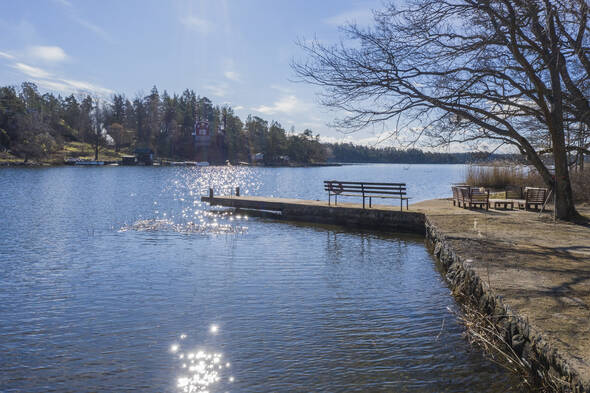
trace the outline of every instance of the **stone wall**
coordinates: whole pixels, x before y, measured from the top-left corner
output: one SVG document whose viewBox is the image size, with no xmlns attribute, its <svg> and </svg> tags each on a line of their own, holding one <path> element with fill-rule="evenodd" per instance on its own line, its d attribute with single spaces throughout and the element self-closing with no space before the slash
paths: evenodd
<svg viewBox="0 0 590 393">
<path fill-rule="evenodd" d="M 502 336 L 502 342 L 510 346 L 525 365 L 529 376 L 528 380 L 540 379 L 543 384 L 544 391 L 550 391 L 549 387 L 556 391 L 565 392 L 590 393 L 590 384 L 583 382 L 573 368 L 555 348 L 543 333 L 529 324 L 528 320 L 504 303 L 501 295 L 493 291 L 486 282 L 479 277 L 472 265 L 472 261 L 457 253 L 443 231 L 439 230 L 428 217 L 428 212 L 414 212 L 379 209 L 366 209 L 342 206 L 330 206 L 311 201 L 286 200 L 267 198 L 249 200 L 241 198 L 224 198 L 222 205 L 238 208 L 263 209 L 274 212 L 271 217 L 288 220 L 340 225 L 349 227 L 372 228 L 392 232 L 410 232 L 424 235 L 433 253 L 440 263 L 445 277 L 454 293 L 459 295 L 457 300 L 474 306 L 483 314 L 490 317 L 484 319 L 494 325 Z M 209 201 L 205 196 L 202 200 Z"/>
<path fill-rule="evenodd" d="M 513 311 L 508 305 L 504 304 L 501 297 L 488 287 L 487 283 L 479 277 L 471 267 L 469 261 L 456 254 L 444 235 L 426 217 L 425 224 L 426 240 L 434 255 L 440 262 L 446 279 L 453 292 L 461 294 L 460 301 L 468 301 L 474 305 L 484 314 L 488 315 L 498 329 L 504 336 L 503 341 L 511 346 L 519 357 L 531 366 L 529 372 L 537 375 L 546 380 L 546 384 L 553 387 L 560 392 L 572 392 L 579 393 L 590 392 L 590 387 L 581 383 L 577 375 L 544 336 L 529 325 L 528 321 Z"/>
<path fill-rule="evenodd" d="M 325 223 L 349 227 L 370 228 L 394 232 L 415 233 L 424 235 L 425 231 L 425 217 L 422 213 L 375 210 L 338 207 L 308 206 L 295 206 L 282 209 L 282 216 L 286 219 L 300 221 Z"/>
</svg>

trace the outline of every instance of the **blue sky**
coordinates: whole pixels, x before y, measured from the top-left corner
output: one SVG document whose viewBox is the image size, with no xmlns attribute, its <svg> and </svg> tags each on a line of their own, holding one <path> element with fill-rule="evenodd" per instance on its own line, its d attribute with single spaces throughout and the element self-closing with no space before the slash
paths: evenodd
<svg viewBox="0 0 590 393">
<path fill-rule="evenodd" d="M 309 85 L 291 82 L 295 77 L 289 65 L 292 58 L 302 56 L 295 41 L 317 37 L 324 42 L 336 42 L 340 34 L 337 28 L 348 20 L 367 25 L 372 19 L 371 9 L 380 7 L 380 1 L 342 0 L 291 1 L 281 0 L 111 1 L 40 0 L 36 1 L 4 1 L 0 3 L 0 85 L 14 85 L 26 80 L 35 81 L 43 92 L 49 90 L 63 94 L 84 91 L 108 97 L 114 92 L 123 93 L 130 98 L 146 94 L 154 84 L 162 91 L 181 93 L 184 88 L 193 88 L 199 95 L 208 97 L 216 104 L 229 103 L 243 119 L 249 114 L 280 122 L 287 129 L 293 126 L 300 131 L 307 127 L 321 134 L 323 141 L 350 140 L 362 143 L 374 141 L 382 130 L 366 130 L 348 137 L 325 125 L 336 116 L 317 103 L 314 89 Z"/>
</svg>

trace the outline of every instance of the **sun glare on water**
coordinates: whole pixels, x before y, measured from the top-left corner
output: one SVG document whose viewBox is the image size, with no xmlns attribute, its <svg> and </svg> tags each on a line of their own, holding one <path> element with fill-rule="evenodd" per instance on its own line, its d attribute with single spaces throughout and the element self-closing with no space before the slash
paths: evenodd
<svg viewBox="0 0 590 393">
<path fill-rule="evenodd" d="M 182 168 L 165 186 L 161 196 L 162 200 L 153 201 L 153 210 L 150 218 L 139 218 L 132 224 L 121 227 L 120 232 L 132 231 L 145 232 L 175 232 L 183 234 L 243 234 L 248 228 L 244 224 L 248 217 L 240 215 L 234 215 L 233 211 L 209 206 L 200 200 L 201 196 L 208 194 L 209 188 L 213 188 L 216 195 L 231 195 L 238 185 L 243 196 L 256 191 L 260 186 L 260 182 L 256 180 L 256 173 L 249 168 L 235 167 L 205 167 L 203 168 Z"/>
<path fill-rule="evenodd" d="M 180 374 L 177 378 L 176 385 L 179 393 L 208 393 L 217 384 L 221 382 L 232 383 L 236 381 L 234 375 L 227 375 L 231 366 L 230 362 L 223 362 L 223 353 L 208 351 L 203 349 L 199 349 L 192 351 L 183 351 L 180 344 L 175 343 L 170 346 L 170 352 L 174 354 L 178 362 Z M 209 333 L 216 334 L 219 332 L 219 326 L 215 324 L 209 325 Z M 188 336 L 185 334 L 180 334 L 180 340 L 185 340 Z"/>
</svg>

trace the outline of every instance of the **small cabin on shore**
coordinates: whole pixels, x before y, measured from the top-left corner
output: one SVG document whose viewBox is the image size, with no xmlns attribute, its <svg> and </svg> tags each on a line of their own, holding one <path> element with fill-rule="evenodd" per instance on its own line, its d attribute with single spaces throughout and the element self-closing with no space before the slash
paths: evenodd
<svg viewBox="0 0 590 393">
<path fill-rule="evenodd" d="M 137 165 L 137 158 L 135 155 L 131 156 L 132 155 L 121 156 L 121 161 L 120 165 Z"/>
<path fill-rule="evenodd" d="M 154 153 L 152 149 L 150 148 L 136 148 L 134 152 L 135 154 L 136 161 L 136 165 L 153 165 L 154 159 Z"/>
</svg>

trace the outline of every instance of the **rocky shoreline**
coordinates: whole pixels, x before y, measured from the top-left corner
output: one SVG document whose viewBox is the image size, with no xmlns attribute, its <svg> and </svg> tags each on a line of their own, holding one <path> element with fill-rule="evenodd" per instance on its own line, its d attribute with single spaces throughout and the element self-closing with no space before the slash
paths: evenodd
<svg viewBox="0 0 590 393">
<path fill-rule="evenodd" d="M 590 246 L 586 243 L 590 236 L 590 227 L 552 220 L 551 214 L 513 210 L 476 210 L 453 207 L 451 200 L 431 200 L 410 205 L 410 210 L 398 211 L 399 207 L 379 205 L 367 210 L 358 204 L 342 204 L 329 206 L 326 201 L 255 197 L 215 197 L 213 201 L 203 196 L 203 201 L 228 207 L 277 211 L 280 219 L 325 223 L 393 232 L 411 232 L 423 234 L 458 302 L 465 309 L 475 308 L 476 312 L 459 315 L 460 320 L 482 315 L 481 321 L 467 321 L 466 327 L 481 325 L 483 321 L 489 325 L 489 331 L 497 332 L 500 344 L 509 348 L 507 362 L 518 362 L 524 384 L 534 391 L 590 393 L 590 277 Z M 586 216 L 590 216 L 590 206 L 581 205 L 578 210 Z"/>
<path fill-rule="evenodd" d="M 548 381 L 542 381 L 548 386 L 557 387 L 559 392 L 569 392 L 582 393 L 590 391 L 590 386 L 581 380 L 579 375 L 574 371 L 572 367 L 548 341 L 542 332 L 538 331 L 530 326 L 527 319 L 514 312 L 492 288 L 471 268 L 470 261 L 457 254 L 441 232 L 436 226 L 426 218 L 426 241 L 434 255 L 440 261 L 446 281 L 455 294 L 460 294 L 458 301 L 467 301 L 477 306 L 479 311 L 491 317 L 489 321 L 494 321 L 495 326 L 504 336 L 504 342 L 510 345 L 516 354 L 530 366 L 530 372 L 534 378 L 552 378 Z M 555 383 L 558 379 L 562 383 Z"/>
</svg>

